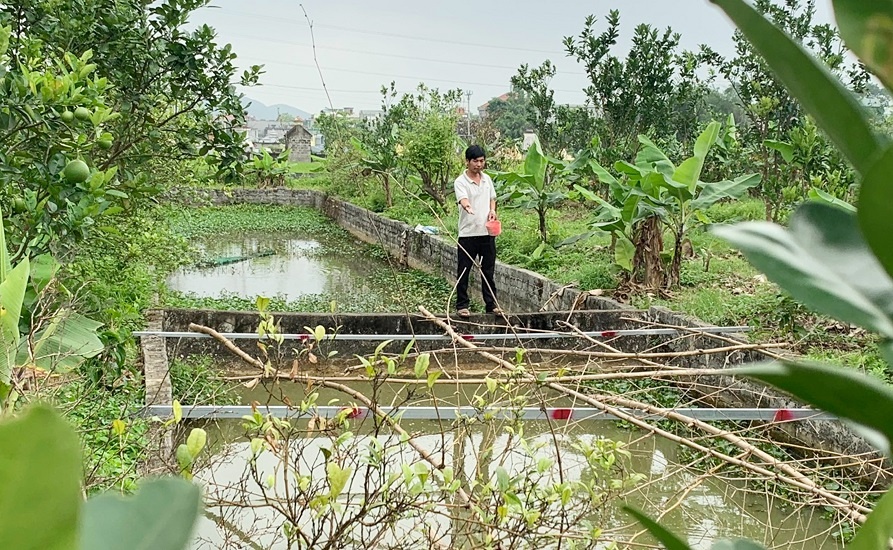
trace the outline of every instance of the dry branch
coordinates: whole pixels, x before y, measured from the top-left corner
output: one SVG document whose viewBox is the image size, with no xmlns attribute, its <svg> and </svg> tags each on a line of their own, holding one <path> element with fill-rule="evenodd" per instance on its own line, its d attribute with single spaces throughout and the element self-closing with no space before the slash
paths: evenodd
<svg viewBox="0 0 893 550">
<path fill-rule="evenodd" d="M 252 357 L 236 346 L 228 339 L 213 329 L 206 326 L 190 323 L 188 327 L 191 331 L 208 334 L 222 344 L 226 349 L 253 366 L 263 371 L 265 370 L 265 364 L 258 359 Z"/>
<path fill-rule="evenodd" d="M 543 385 L 586 403 L 643 429 L 726 462 L 799 488 L 820 498 L 833 507 L 841 510 L 857 522 L 863 523 L 870 508 L 849 501 L 821 487 L 802 473 L 772 457 L 745 440 L 728 432 L 671 411 L 663 411 L 641 402 L 627 399 L 611 397 L 612 401 L 622 402 L 624 406 L 645 411 L 703 429 L 708 425 L 712 434 L 720 435 L 744 451 L 758 456 L 784 473 L 779 474 L 764 467 L 720 452 L 700 444 L 692 440 L 667 431 L 640 419 L 602 401 L 597 397 L 582 393 L 552 381 Z M 433 315 L 423 307 L 419 310 L 430 320 L 445 330 L 459 345 L 471 349 L 475 348 L 474 344 L 464 339 L 453 330 L 451 326 Z M 512 364 L 490 353 L 482 352 L 482 356 L 495 362 L 505 368 L 515 368 Z M 608 344 L 598 343 L 609 348 Z"/>
</svg>

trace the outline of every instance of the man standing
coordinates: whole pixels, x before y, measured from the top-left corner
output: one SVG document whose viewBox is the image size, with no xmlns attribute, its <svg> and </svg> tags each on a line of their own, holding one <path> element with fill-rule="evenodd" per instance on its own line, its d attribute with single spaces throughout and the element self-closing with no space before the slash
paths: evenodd
<svg viewBox="0 0 893 550">
<path fill-rule="evenodd" d="M 483 276 L 482 293 L 487 313 L 502 314 L 502 310 L 497 306 L 494 276 L 496 256 L 495 237 L 490 236 L 485 224 L 488 221 L 497 219 L 495 189 L 491 178 L 482 171 L 486 162 L 484 149 L 478 145 L 472 145 L 465 150 L 466 169 L 455 181 L 454 186 L 456 198 L 459 205 L 459 228 L 457 274 L 457 313 L 459 317 L 470 317 L 468 290 L 469 275 L 477 257 L 481 257 L 481 268 Z"/>
</svg>

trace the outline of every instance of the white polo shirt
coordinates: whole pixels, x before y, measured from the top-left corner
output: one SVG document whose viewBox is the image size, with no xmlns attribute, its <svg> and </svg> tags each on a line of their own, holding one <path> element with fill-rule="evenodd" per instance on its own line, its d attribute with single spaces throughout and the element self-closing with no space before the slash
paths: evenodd
<svg viewBox="0 0 893 550">
<path fill-rule="evenodd" d="M 474 214 L 469 214 L 463 208 L 459 207 L 459 237 L 485 236 L 489 234 L 485 225 L 490 209 L 490 201 L 496 199 L 494 184 L 489 176 L 482 172 L 480 184 L 476 183 L 467 176 L 467 172 L 463 171 L 461 175 L 454 181 L 454 186 L 457 203 L 464 198 L 468 199 Z"/>
</svg>

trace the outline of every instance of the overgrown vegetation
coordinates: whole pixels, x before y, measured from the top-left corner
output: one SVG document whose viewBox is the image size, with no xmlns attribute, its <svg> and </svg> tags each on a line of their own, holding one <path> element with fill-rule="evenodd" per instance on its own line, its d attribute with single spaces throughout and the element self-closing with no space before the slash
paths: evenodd
<svg viewBox="0 0 893 550">
<path fill-rule="evenodd" d="M 310 295 L 291 302 L 271 296 L 268 310 L 414 312 L 420 303 L 437 312 L 447 308 L 451 287 L 442 280 L 391 265 L 379 247 L 358 244 L 314 210 L 265 207 L 195 208 L 157 203 L 188 196 L 195 187 L 316 187 L 404 222 L 455 231 L 456 215 L 450 184 L 461 169 L 461 149 L 470 141 L 483 143 L 502 197 L 500 259 L 641 307 L 661 303 L 717 324 L 752 325 L 754 340 L 782 339 L 808 358 L 842 363 L 889 381 L 893 335 L 889 309 L 891 155 L 886 145 L 888 95 L 868 79 L 867 67 L 890 89 L 889 38 L 883 23 L 893 14 L 873 5 L 857 12 L 835 1 L 844 41 L 834 26 L 815 23 L 815 0 L 756 0 L 752 10 L 737 0 L 715 0 L 739 22 L 735 56 L 726 60 L 706 46 L 684 52 L 674 31 L 640 24 L 624 57 L 614 53 L 620 31 L 620 12 L 587 18 L 579 35 L 564 38 L 563 47 L 588 76 L 585 105 L 559 105 L 549 84 L 556 67 L 551 61 L 519 67 L 507 99 L 492 102 L 486 119 L 462 124 L 459 90 L 382 88 L 383 116 L 367 123 L 337 115 L 318 117 L 327 143 L 325 162 L 294 163 L 265 151 L 249 159 L 239 128 L 246 117 L 233 83 L 256 84 L 260 66 L 237 74 L 235 53 L 206 26 L 183 30 L 190 15 L 207 1 L 41 0 L 0 5 L 0 418 L 16 417 L 30 400 L 54 402 L 78 431 L 85 458 L 80 465 L 72 435 L 53 416 L 39 408 L 0 435 L 16 469 L 0 472 L 7 484 L 46 477 L 47 494 L 59 488 L 66 514 L 47 506 L 33 513 L 60 522 L 39 533 L 10 505 L 0 512 L 0 539 L 9 543 L 55 533 L 73 545 L 115 538 L 95 523 L 79 532 L 78 514 L 109 519 L 116 506 L 101 498 L 83 505 L 80 490 L 134 492 L 152 422 L 139 416 L 144 394 L 133 331 L 144 324 L 143 314 L 160 298 L 164 305 L 256 310 L 254 297 L 195 298 L 167 291 L 163 280 L 177 268 L 201 260 L 192 244 L 227 233 L 288 233 L 325 241 L 330 252 L 381 262 L 365 269 L 369 286 L 341 295 Z M 426 495 L 469 493 L 487 500 L 475 522 L 493 529 L 474 544 L 508 543 L 582 524 L 577 506 L 600 504 L 628 480 L 614 468 L 624 450 L 602 439 L 584 450 L 594 480 L 580 485 L 551 484 L 536 467 L 520 478 L 486 471 L 458 486 L 445 468 L 416 467 L 379 487 L 398 496 L 385 502 L 390 522 L 424 507 Z M 888 389 L 851 378 L 845 371 L 790 365 L 753 371 L 755 376 L 889 436 L 888 415 L 872 415 L 834 399 L 842 387 L 854 388 L 855 402 L 892 403 Z M 384 478 L 385 448 L 372 449 L 365 464 L 345 411 L 330 432 L 323 478 L 298 480 L 304 508 L 335 525 L 349 472 L 364 466 Z M 183 403 L 231 403 L 235 399 L 206 359 L 173 364 L 174 392 Z M 306 434 L 294 426 L 256 414 L 245 419 L 253 455 L 273 454 Z M 761 219 L 790 224 L 790 232 L 765 224 L 721 231 L 775 282 L 768 281 L 710 230 L 720 224 Z M 199 496 L 184 484 L 165 489 L 186 503 L 172 548 L 187 540 Z M 189 479 L 205 443 L 203 431 L 196 431 L 176 450 L 180 473 Z M 281 530 L 290 544 L 309 541 L 298 529 L 301 515 L 290 509 Z M 889 495 L 862 530 L 886 544 L 890 533 L 879 527 Z M 378 351 L 363 364 L 374 370 L 395 362 Z M 700 65 L 719 72 L 730 86 L 719 91 Z M 581 545 L 598 542 L 598 527 L 588 524 Z M 759 14 L 788 31 L 793 43 L 765 25 Z M 537 135 L 525 152 L 521 141 L 529 128 Z M 668 534 L 639 516 L 665 544 Z M 314 542 L 332 535 L 321 522 Z M 633 383 L 619 393 L 655 389 Z M 147 487 L 146 500 L 166 501 Z M 817 376 L 841 383 L 815 386 Z M 49 441 L 63 448 L 40 454 Z M 819 60 L 800 56 L 797 43 Z M 519 398 L 507 384 L 504 397 Z M 416 377 L 429 376 L 416 362 Z M 252 480 L 264 491 L 257 469 Z"/>
</svg>

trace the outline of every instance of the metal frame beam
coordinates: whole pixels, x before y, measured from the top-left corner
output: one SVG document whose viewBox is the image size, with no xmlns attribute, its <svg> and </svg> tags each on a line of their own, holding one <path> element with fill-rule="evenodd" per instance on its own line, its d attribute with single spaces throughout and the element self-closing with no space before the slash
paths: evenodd
<svg viewBox="0 0 893 550">
<path fill-rule="evenodd" d="M 666 328 L 656 328 L 654 329 L 626 329 L 580 332 L 522 332 L 491 334 L 461 334 L 463 339 L 484 341 L 490 340 L 541 339 L 568 338 L 577 338 L 583 335 L 596 338 L 611 338 L 627 336 L 674 335 L 681 333 L 695 334 L 692 332 Z M 406 341 L 410 340 L 423 341 L 451 341 L 450 336 L 442 334 L 352 334 L 330 333 L 325 335 L 324 340 L 383 341 L 387 340 Z M 133 336 L 148 337 L 155 336 L 169 338 L 211 338 L 209 334 L 187 331 L 134 331 Z M 700 327 L 691 330 L 696 332 L 709 333 L 739 333 L 751 330 L 750 326 L 728 326 L 724 327 Z M 224 337 L 231 340 L 241 339 L 254 340 L 261 338 L 257 333 L 219 333 Z M 311 334 L 279 334 L 285 340 L 308 340 L 314 338 Z"/>
<path fill-rule="evenodd" d="M 612 415 L 594 407 L 574 407 L 570 408 L 554 407 L 527 407 L 520 409 L 486 408 L 482 410 L 468 406 L 457 407 L 443 406 L 417 406 L 399 407 L 379 406 L 380 410 L 386 414 L 409 420 L 454 420 L 460 418 L 475 418 L 490 417 L 503 419 L 518 418 L 525 420 L 580 421 L 593 420 L 620 420 Z M 263 406 L 254 408 L 246 405 L 232 406 L 216 406 L 198 405 L 182 407 L 182 417 L 189 419 L 236 419 L 252 415 L 255 410 L 264 415 L 271 415 L 278 418 L 308 418 L 316 416 L 331 418 L 345 410 L 348 418 L 362 418 L 372 414 L 367 408 L 346 406 L 319 406 L 303 414 L 299 409 L 283 406 Z M 818 410 L 802 408 L 789 409 L 751 408 L 673 408 L 660 411 L 672 412 L 703 421 L 754 421 L 781 422 L 811 420 L 837 420 L 836 416 Z M 166 405 L 151 405 L 142 412 L 146 416 L 173 417 L 173 407 Z M 629 408 L 618 408 L 623 413 L 644 419 L 661 419 L 662 415 Z"/>
</svg>

